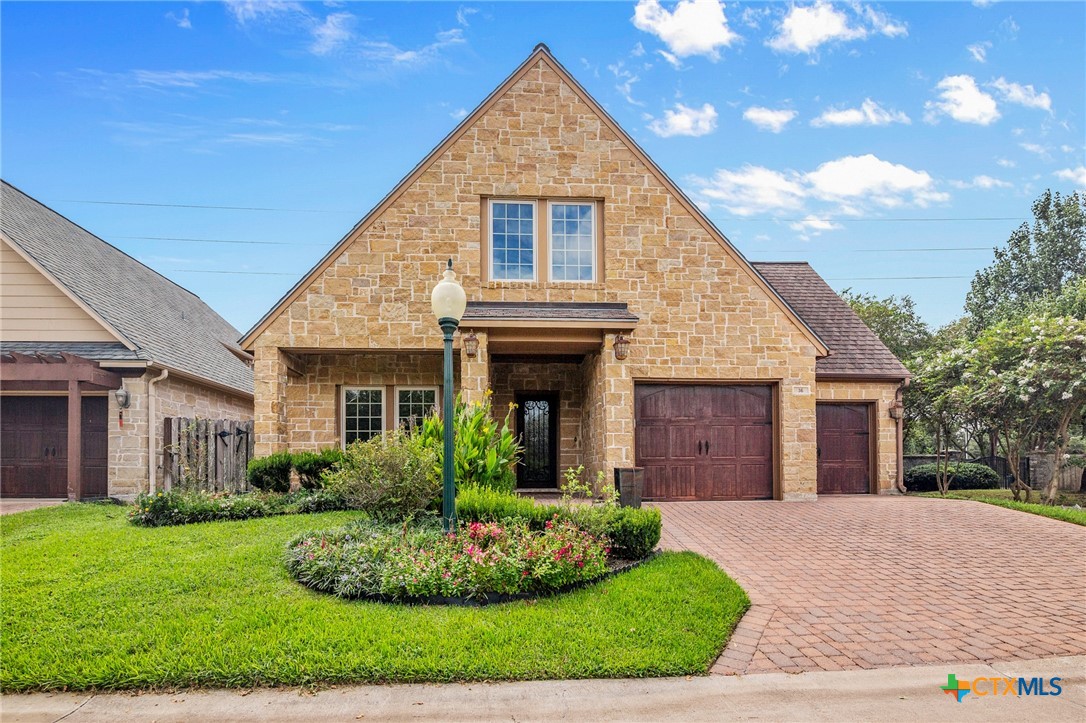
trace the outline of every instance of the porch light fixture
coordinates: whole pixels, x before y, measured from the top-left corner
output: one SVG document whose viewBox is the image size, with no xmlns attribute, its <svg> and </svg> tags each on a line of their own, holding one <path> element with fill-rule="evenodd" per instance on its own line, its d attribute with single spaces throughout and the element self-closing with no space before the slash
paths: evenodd
<svg viewBox="0 0 1086 723">
<path fill-rule="evenodd" d="M 120 409 L 127 409 L 130 405 L 130 393 L 122 387 L 115 390 L 114 394 L 117 404 Z"/>
<path fill-rule="evenodd" d="M 616 359 L 620 361 L 624 360 L 628 357 L 630 344 L 630 340 L 621 333 L 614 338 L 613 346 Z"/>
<path fill-rule="evenodd" d="M 472 358 L 476 358 L 478 354 L 479 343 L 476 335 L 474 332 L 470 332 L 462 338 L 464 351 L 467 357 Z"/>
<path fill-rule="evenodd" d="M 466 309 L 466 294 L 452 270 L 452 262 L 450 258 L 442 278 L 433 290 L 431 298 L 433 312 L 444 335 L 444 372 L 443 419 L 444 429 L 442 523 L 444 532 L 454 531 L 456 526 L 455 498 L 453 420 L 454 416 L 453 397 L 453 368 L 452 364 L 453 336 Z"/>
<path fill-rule="evenodd" d="M 897 420 L 902 418 L 904 409 L 903 403 L 899 402 L 895 402 L 889 406 L 889 416 L 893 419 Z"/>
</svg>

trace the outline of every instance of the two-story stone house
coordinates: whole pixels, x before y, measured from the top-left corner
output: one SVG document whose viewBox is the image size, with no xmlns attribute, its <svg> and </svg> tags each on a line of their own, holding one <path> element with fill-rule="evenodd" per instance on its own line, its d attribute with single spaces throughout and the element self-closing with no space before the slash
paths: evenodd
<svg viewBox="0 0 1086 723">
<path fill-rule="evenodd" d="M 526 453 L 518 473 L 521 488 L 555 487 L 563 469 L 583 463 L 591 473 L 635 466 L 645 467 L 645 497 L 657 499 L 812 499 L 817 492 L 892 492 L 900 469 L 899 391 L 908 372 L 807 264 L 750 264 L 543 46 L 539 48 L 339 242 L 239 343 L 254 354 L 257 454 L 331 446 L 373 436 L 429 409 L 441 398 L 441 335 L 430 310 L 429 295 L 450 258 L 470 302 L 458 335 L 456 388 L 470 401 L 492 391 L 497 414 L 513 402 Z"/>
</svg>

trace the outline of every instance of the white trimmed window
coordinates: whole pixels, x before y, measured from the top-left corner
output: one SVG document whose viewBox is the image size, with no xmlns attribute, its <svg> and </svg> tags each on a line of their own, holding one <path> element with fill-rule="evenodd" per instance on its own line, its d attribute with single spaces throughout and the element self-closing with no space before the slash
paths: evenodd
<svg viewBox="0 0 1086 723">
<path fill-rule="evenodd" d="M 590 202 L 550 202 L 549 207 L 549 215 L 551 267 L 550 279 L 554 281 L 594 281 L 596 256 L 595 204 Z"/>
<path fill-rule="evenodd" d="M 495 280 L 505 281 L 514 280 L 534 280 L 536 275 L 536 224 L 535 220 L 536 204 L 531 201 L 492 200 L 490 206 L 490 259 L 491 277 Z"/>
<path fill-rule="evenodd" d="M 426 417 L 430 416 L 436 408 L 438 391 L 436 387 L 397 387 L 396 392 L 397 397 L 396 418 L 398 427 L 412 428 L 418 424 Z"/>
<path fill-rule="evenodd" d="M 343 389 L 342 418 L 343 442 L 345 446 L 357 440 L 364 441 L 384 433 L 384 387 L 346 387 Z"/>
</svg>

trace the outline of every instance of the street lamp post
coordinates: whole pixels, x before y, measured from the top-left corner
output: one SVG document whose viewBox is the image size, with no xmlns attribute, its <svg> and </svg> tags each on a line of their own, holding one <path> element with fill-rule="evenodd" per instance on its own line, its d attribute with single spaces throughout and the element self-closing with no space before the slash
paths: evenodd
<svg viewBox="0 0 1086 723">
<path fill-rule="evenodd" d="M 431 299 L 433 312 L 444 335 L 444 363 L 443 424 L 444 430 L 442 524 L 445 533 L 456 529 L 454 462 L 454 441 L 453 368 L 452 363 L 453 337 L 466 308 L 466 293 L 456 279 L 456 275 L 452 270 L 452 261 L 450 258 L 442 278 L 433 290 Z"/>
</svg>

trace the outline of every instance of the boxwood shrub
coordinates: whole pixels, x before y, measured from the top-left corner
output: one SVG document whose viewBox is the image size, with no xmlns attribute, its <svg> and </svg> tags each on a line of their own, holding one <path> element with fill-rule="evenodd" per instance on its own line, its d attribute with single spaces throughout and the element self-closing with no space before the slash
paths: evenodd
<svg viewBox="0 0 1086 723">
<path fill-rule="evenodd" d="M 948 472 L 953 475 L 950 484 L 949 490 L 992 489 L 997 488 L 1000 483 L 1000 476 L 990 468 L 984 465 L 970 463 L 958 463 L 949 465 Z M 939 491 L 936 479 L 937 467 L 934 462 L 917 466 L 905 472 L 904 481 L 906 488 L 911 492 L 926 492 Z"/>
<path fill-rule="evenodd" d="M 457 495 L 457 514 L 460 521 L 501 522 L 516 519 L 524 521 L 534 530 L 540 530 L 557 516 L 559 520 L 571 522 L 591 534 L 608 537 L 614 557 L 633 560 L 646 558 L 660 541 L 662 520 L 659 510 L 654 508 L 625 508 L 606 505 L 572 504 L 549 505 L 537 503 L 531 499 L 492 490 L 467 486 L 460 489 Z"/>
<path fill-rule="evenodd" d="M 292 461 L 293 468 L 297 471 L 301 485 L 306 489 L 317 489 L 323 486 L 323 475 L 344 459 L 344 452 L 338 448 L 327 448 L 317 452 L 306 451 L 294 453 Z"/>
<path fill-rule="evenodd" d="M 249 461 L 247 469 L 247 481 L 253 488 L 270 492 L 287 493 L 290 488 L 290 476 L 294 461 L 294 455 L 287 451 L 280 451 L 264 457 L 255 457 Z"/>
<path fill-rule="evenodd" d="M 344 498 L 326 490 L 302 491 L 290 494 L 258 492 L 238 494 L 214 494 L 201 491 L 175 491 L 161 492 L 153 495 L 144 493 L 138 497 L 135 508 L 129 512 L 129 519 L 134 524 L 146 527 L 156 527 L 215 521 L 248 519 L 288 514 L 299 514 L 351 509 L 348 502 Z"/>
</svg>

